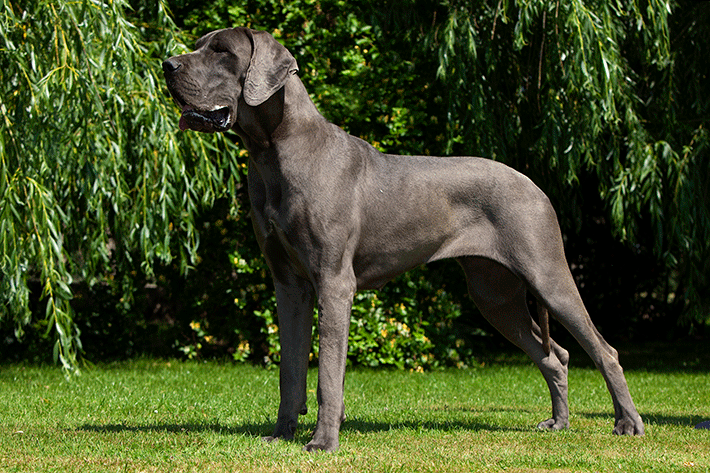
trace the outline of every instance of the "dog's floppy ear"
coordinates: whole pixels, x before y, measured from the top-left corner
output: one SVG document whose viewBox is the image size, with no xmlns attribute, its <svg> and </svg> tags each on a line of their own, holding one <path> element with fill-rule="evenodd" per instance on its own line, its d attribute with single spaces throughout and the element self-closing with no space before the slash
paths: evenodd
<svg viewBox="0 0 710 473">
<path fill-rule="evenodd" d="M 252 55 L 245 79 L 243 94 L 245 102 L 252 107 L 263 103 L 284 85 L 289 75 L 297 73 L 298 67 L 295 59 L 287 49 L 279 43 L 267 32 L 259 31 L 254 31 L 247 29 L 246 32 L 252 41 L 253 47 Z"/>
</svg>

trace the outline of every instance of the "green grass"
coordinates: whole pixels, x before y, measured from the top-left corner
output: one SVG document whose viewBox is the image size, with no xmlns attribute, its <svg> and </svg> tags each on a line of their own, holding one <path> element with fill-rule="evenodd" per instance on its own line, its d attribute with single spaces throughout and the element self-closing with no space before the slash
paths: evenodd
<svg viewBox="0 0 710 473">
<path fill-rule="evenodd" d="M 334 454 L 308 454 L 300 451 L 315 423 L 315 369 L 309 375 L 309 414 L 303 418 L 295 442 L 262 443 L 260 437 L 271 432 L 278 404 L 278 373 L 251 366 L 211 363 L 143 360 L 95 366 L 68 383 L 57 368 L 0 364 L 0 471 L 142 471 L 179 472 L 256 471 L 263 472 L 296 471 L 360 472 L 365 471 L 534 471 L 710 471 L 710 431 L 693 429 L 695 423 L 710 419 L 710 375 L 707 370 L 627 370 L 627 379 L 638 408 L 648 427 L 645 438 L 624 438 L 611 435 L 613 420 L 612 403 L 599 373 L 587 367 L 572 367 L 570 374 L 571 430 L 553 433 L 536 431 L 536 422 L 548 417 L 550 408 L 546 385 L 535 367 L 516 358 L 510 363 L 490 363 L 476 368 L 425 373 L 352 369 L 346 376 L 346 406 L 348 417 L 341 430 L 341 450 Z"/>
</svg>

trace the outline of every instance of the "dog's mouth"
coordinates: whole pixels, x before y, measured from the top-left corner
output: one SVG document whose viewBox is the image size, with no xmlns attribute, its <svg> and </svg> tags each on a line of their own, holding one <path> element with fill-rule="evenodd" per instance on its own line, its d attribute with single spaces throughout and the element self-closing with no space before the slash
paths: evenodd
<svg viewBox="0 0 710 473">
<path fill-rule="evenodd" d="M 220 132 L 228 130 L 230 126 L 231 113 L 228 106 L 216 107 L 209 111 L 199 110 L 186 106 L 182 106 L 182 114 L 179 123 L 179 128 L 184 131 L 189 129 L 200 132 Z"/>
</svg>

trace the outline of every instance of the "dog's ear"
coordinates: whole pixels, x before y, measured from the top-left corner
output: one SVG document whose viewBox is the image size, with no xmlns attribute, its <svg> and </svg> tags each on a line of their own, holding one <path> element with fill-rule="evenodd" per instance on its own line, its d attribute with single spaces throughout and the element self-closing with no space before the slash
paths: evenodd
<svg viewBox="0 0 710 473">
<path fill-rule="evenodd" d="M 243 90 L 243 95 L 246 103 L 251 106 L 256 106 L 262 104 L 284 85 L 289 75 L 298 73 L 298 67 L 295 59 L 287 49 L 279 43 L 267 32 L 259 31 L 254 31 L 247 29 L 246 32 L 252 41 L 253 49 L 249 66 L 247 70 Z"/>
</svg>

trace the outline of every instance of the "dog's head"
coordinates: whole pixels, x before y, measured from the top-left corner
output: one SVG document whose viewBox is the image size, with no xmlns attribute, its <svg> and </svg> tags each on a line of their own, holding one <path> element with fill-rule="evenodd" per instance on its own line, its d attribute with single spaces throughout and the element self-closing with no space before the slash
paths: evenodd
<svg viewBox="0 0 710 473">
<path fill-rule="evenodd" d="M 194 52 L 170 58 L 163 63 L 164 75 L 171 95 L 182 111 L 179 125 L 182 130 L 190 129 L 202 132 L 221 132 L 231 129 L 237 121 L 240 103 L 252 107 L 260 105 L 282 88 L 290 75 L 299 71 L 293 56 L 269 34 L 244 28 L 235 28 L 211 32 L 199 39 Z"/>
</svg>

